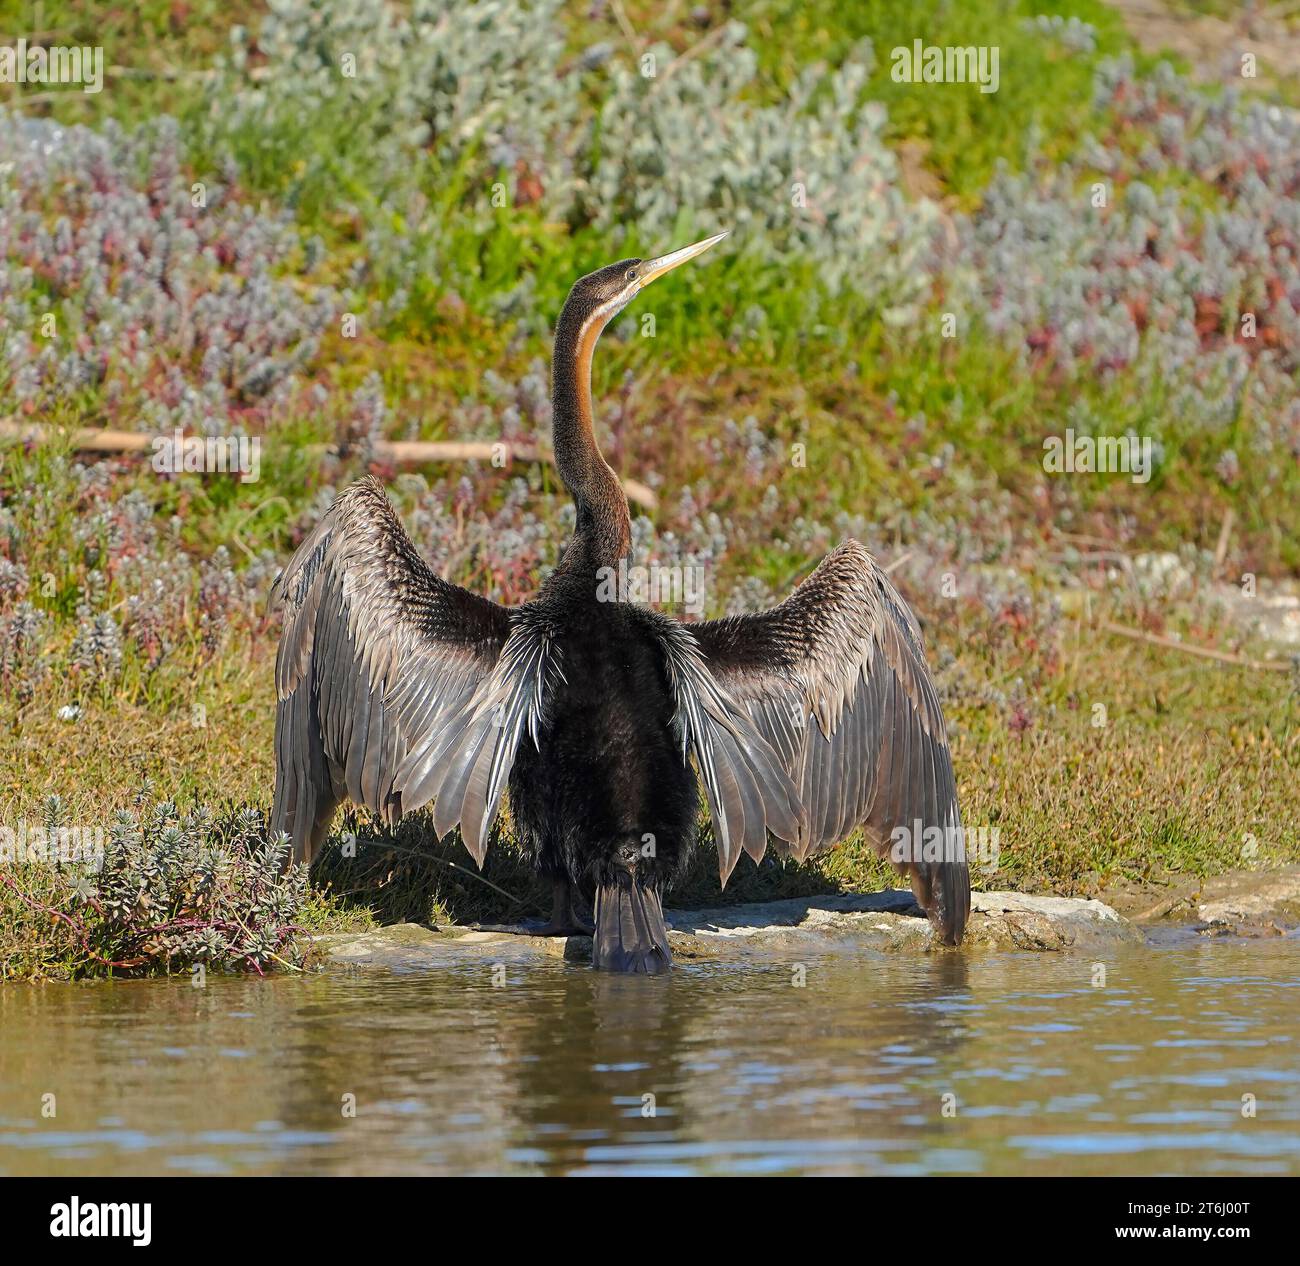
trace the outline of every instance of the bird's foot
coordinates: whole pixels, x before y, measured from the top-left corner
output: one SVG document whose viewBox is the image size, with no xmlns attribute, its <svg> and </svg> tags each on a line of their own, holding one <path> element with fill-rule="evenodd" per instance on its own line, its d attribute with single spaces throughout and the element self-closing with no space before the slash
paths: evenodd
<svg viewBox="0 0 1300 1266">
<path fill-rule="evenodd" d="M 553 905 L 551 917 L 535 935 L 551 937 L 581 935 L 594 935 L 595 927 L 578 909 L 577 894 L 574 885 L 566 878 L 556 878 L 553 887 Z"/>
</svg>

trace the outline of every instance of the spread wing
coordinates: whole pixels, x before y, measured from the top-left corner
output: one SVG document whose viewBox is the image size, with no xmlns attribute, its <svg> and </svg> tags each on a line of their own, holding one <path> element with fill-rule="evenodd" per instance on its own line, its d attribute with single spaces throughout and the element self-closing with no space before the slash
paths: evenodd
<svg viewBox="0 0 1300 1266">
<path fill-rule="evenodd" d="M 849 540 L 832 552 L 785 602 L 763 613 L 682 626 L 692 636 L 715 683 L 742 707 L 796 786 L 800 809 L 797 832 L 773 830 L 799 859 L 829 847 L 861 826 L 871 844 L 908 874 L 915 894 L 947 943 L 959 943 L 969 914 L 970 888 L 952 761 L 937 693 L 925 660 L 919 626 L 900 595 L 861 544 Z"/>
<path fill-rule="evenodd" d="M 648 610 L 643 614 L 659 637 L 676 708 L 675 717 L 684 752 L 693 752 L 712 818 L 724 886 L 743 849 L 758 861 L 765 851 L 769 831 L 785 839 L 798 838 L 801 808 L 796 786 L 781 757 L 757 727 L 744 704 L 723 689 L 705 664 L 699 643 L 691 636 L 697 626 L 685 626 Z"/>
<path fill-rule="evenodd" d="M 342 492 L 275 582 L 270 598 L 284 610 L 284 626 L 277 657 L 276 788 L 270 828 L 291 837 L 295 859 L 309 861 L 338 805 L 346 796 L 393 823 L 404 813 L 435 800 L 434 826 L 440 836 L 459 823 L 464 841 L 481 866 L 520 737 L 526 729 L 536 743 L 545 690 L 557 671 L 548 624 L 532 606 L 507 609 L 438 578 L 420 558 L 377 481 L 367 476 Z"/>
</svg>

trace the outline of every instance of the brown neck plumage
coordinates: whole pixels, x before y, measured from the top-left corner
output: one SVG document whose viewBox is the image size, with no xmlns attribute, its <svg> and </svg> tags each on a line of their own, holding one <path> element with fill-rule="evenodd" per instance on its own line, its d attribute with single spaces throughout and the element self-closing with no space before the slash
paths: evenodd
<svg viewBox="0 0 1300 1266">
<path fill-rule="evenodd" d="M 576 532 L 566 562 L 582 566 L 611 566 L 629 554 L 631 542 L 629 508 L 620 481 L 601 454 L 594 435 L 591 390 L 591 365 L 595 344 L 614 310 L 589 307 L 570 298 L 562 311 L 556 332 L 553 367 L 553 444 L 559 475 L 574 500 L 577 511 Z"/>
</svg>

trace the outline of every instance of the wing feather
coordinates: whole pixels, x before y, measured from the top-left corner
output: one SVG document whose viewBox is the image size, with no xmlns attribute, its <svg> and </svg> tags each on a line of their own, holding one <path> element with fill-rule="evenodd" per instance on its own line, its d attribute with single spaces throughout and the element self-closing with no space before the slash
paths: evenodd
<svg viewBox="0 0 1300 1266">
<path fill-rule="evenodd" d="M 435 800 L 435 828 L 441 836 L 460 823 L 464 840 L 480 865 L 522 732 L 537 738 L 547 685 L 555 672 L 552 634 L 543 616 L 529 606 L 509 610 L 443 580 L 431 571 L 410 543 L 379 482 L 367 476 L 341 493 L 280 575 L 272 590 L 272 603 L 283 608 L 284 624 L 277 659 L 276 788 L 271 827 L 290 836 L 296 859 L 309 861 L 341 799 L 349 797 L 389 821 Z"/>
<path fill-rule="evenodd" d="M 794 839 L 800 831 L 801 807 L 792 777 L 781 757 L 756 724 L 747 706 L 729 695 L 710 674 L 686 626 L 649 610 L 643 614 L 660 640 L 676 705 L 676 722 L 685 754 L 693 753 L 713 821 L 722 879 L 724 883 L 744 850 L 759 858 L 764 850 L 769 829 L 785 839 Z"/>
<path fill-rule="evenodd" d="M 798 832 L 788 835 L 768 817 L 767 824 L 798 859 L 829 847 L 861 826 L 877 851 L 900 865 L 946 943 L 960 942 L 969 914 L 969 877 L 950 750 L 938 694 L 926 663 L 919 625 L 899 594 L 862 545 L 850 540 L 831 553 L 785 602 L 762 613 L 684 626 L 700 653 L 709 682 L 722 699 L 735 702 L 796 785 Z"/>
</svg>

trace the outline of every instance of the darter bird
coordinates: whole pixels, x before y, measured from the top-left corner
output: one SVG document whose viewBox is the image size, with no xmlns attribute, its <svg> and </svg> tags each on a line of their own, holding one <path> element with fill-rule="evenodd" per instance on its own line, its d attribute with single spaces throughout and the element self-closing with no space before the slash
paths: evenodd
<svg viewBox="0 0 1300 1266">
<path fill-rule="evenodd" d="M 853 539 L 840 544 L 779 606 L 757 614 L 687 624 L 641 604 L 608 600 L 608 576 L 631 552 L 628 499 L 594 438 L 590 373 L 601 330 L 646 286 L 721 240 L 721 234 L 655 259 L 618 261 L 577 281 L 562 308 L 553 345 L 553 445 L 558 472 L 576 507 L 576 528 L 535 600 L 507 608 L 441 579 L 418 555 L 377 480 L 366 476 L 341 493 L 277 579 L 271 596 L 285 614 L 276 667 L 276 783 L 271 829 L 289 835 L 296 860 L 309 863 L 345 797 L 390 823 L 430 802 L 438 837 L 455 827 L 480 868 L 504 794 L 509 793 L 513 825 L 527 858 L 554 886 L 550 935 L 593 931 L 579 910 L 594 901 L 593 963 L 598 969 L 655 974 L 672 963 L 661 898 L 684 870 L 696 837 L 700 786 L 708 803 L 724 885 L 743 851 L 760 861 L 770 841 L 780 854 L 804 859 L 862 829 L 874 848 L 900 865 L 943 944 L 959 944 L 968 918 L 970 890 L 954 776 L 942 712 L 913 613 L 867 551 Z"/>
</svg>

